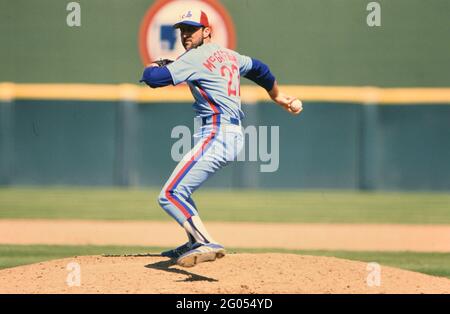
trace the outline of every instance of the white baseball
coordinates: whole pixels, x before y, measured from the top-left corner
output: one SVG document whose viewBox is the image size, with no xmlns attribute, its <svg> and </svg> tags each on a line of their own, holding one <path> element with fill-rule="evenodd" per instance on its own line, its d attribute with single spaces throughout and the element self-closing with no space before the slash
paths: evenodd
<svg viewBox="0 0 450 314">
<path fill-rule="evenodd" d="M 301 111 L 302 109 L 302 102 L 299 100 L 297 99 L 292 102 L 291 101 L 290 108 L 291 110 L 296 113 Z"/>
</svg>

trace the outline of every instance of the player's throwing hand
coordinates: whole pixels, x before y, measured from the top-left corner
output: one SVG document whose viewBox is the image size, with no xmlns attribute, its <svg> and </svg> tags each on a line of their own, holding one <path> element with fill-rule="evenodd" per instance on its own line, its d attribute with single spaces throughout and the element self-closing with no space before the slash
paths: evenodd
<svg viewBox="0 0 450 314">
<path fill-rule="evenodd" d="M 275 81 L 273 86 L 271 90 L 268 92 L 272 100 L 289 112 L 294 115 L 298 115 L 303 110 L 303 106 L 301 101 L 295 97 L 280 92 L 278 88 L 277 82 Z"/>
</svg>

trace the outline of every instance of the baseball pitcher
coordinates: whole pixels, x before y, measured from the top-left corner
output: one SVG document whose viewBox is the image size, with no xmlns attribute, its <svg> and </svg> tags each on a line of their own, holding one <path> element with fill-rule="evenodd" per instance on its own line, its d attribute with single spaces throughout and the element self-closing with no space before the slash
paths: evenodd
<svg viewBox="0 0 450 314">
<path fill-rule="evenodd" d="M 158 199 L 160 206 L 186 230 L 188 242 L 173 250 L 162 252 L 162 255 L 176 260 L 178 265 L 185 267 L 191 267 L 201 262 L 212 261 L 225 256 L 225 249 L 209 234 L 201 220 L 196 206 L 192 198 L 193 192 L 203 184 L 210 176 L 236 158 L 243 145 L 243 133 L 240 125 L 244 115 L 241 109 L 240 90 L 240 80 L 241 76 L 251 80 L 266 90 L 273 101 L 291 113 L 298 114 L 302 111 L 302 103 L 294 97 L 280 93 L 276 80 L 267 65 L 256 59 L 245 56 L 211 42 L 211 30 L 207 15 L 201 10 L 188 10 L 173 27 L 180 30 L 182 45 L 187 51 L 174 61 L 160 60 L 150 64 L 144 71 L 141 81 L 153 88 L 179 84 L 186 81 L 195 100 L 193 107 L 201 125 L 194 137 L 199 139 L 193 149 L 183 157 L 163 187 Z"/>
</svg>

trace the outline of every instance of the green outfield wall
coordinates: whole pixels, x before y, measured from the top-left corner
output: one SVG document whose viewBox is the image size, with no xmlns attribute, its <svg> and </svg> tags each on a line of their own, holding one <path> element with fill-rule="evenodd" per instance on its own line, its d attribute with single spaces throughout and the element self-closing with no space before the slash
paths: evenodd
<svg viewBox="0 0 450 314">
<path fill-rule="evenodd" d="M 269 65 L 280 84 L 300 87 L 295 95 L 305 101 L 305 113 L 300 117 L 292 117 L 259 97 L 255 104 L 242 107 L 247 115 L 244 125 L 263 126 L 279 126 L 280 156 L 278 171 L 261 174 L 259 162 L 238 162 L 211 179 L 208 185 L 224 187 L 335 188 L 386 190 L 450 190 L 450 90 L 423 92 L 422 87 L 450 87 L 450 25 L 449 20 L 450 0 L 378 0 L 381 7 L 381 27 L 369 27 L 366 22 L 368 0 L 220 0 L 232 18 L 236 31 L 236 47 L 239 52 L 262 60 Z M 170 156 L 173 140 L 170 133 L 174 126 L 182 124 L 193 127 L 193 113 L 187 97 L 177 101 L 151 97 L 135 101 L 117 100 L 128 97 L 108 97 L 108 91 L 99 97 L 64 97 L 64 86 L 57 87 L 58 95 L 54 97 L 52 88 L 61 83 L 88 83 L 90 87 L 105 84 L 139 83 L 143 68 L 139 50 L 139 29 L 145 13 L 155 2 L 148 0 L 78 0 L 81 7 L 81 27 L 67 27 L 67 0 L 0 0 L 0 185 L 85 185 L 162 186 L 175 165 Z M 416 91 L 401 91 L 407 99 L 394 90 L 387 91 L 387 98 L 379 99 L 353 94 L 352 86 L 393 87 L 416 87 Z M 304 98 L 301 86 L 343 87 L 345 91 L 318 91 Z M 37 84 L 33 87 L 21 85 L 21 92 L 4 82 Z M 52 83 L 52 87 L 42 87 L 49 92 L 39 94 L 42 83 Z M 253 85 L 247 80 L 242 80 L 243 85 Z"/>
<path fill-rule="evenodd" d="M 369 27 L 366 22 L 368 0 L 220 0 L 235 23 L 237 48 L 242 53 L 262 60 L 269 64 L 281 84 L 360 86 L 450 86 L 450 57 L 449 24 L 450 0 L 379 0 L 381 7 L 381 27 Z M 138 40 L 139 27 L 147 9 L 154 3 L 149 0 L 79 0 L 81 7 L 81 27 L 68 27 L 66 23 L 66 5 L 71 1 L 53 0 L 1 0 L 0 5 L 0 81 L 33 82 L 136 83 L 140 77 L 142 65 L 139 55 Z"/>
<path fill-rule="evenodd" d="M 260 165 L 269 164 L 258 157 L 258 161 L 236 162 L 221 171 L 206 184 L 212 187 L 316 188 L 392 190 L 450 190 L 450 127 L 450 105 L 364 105 L 353 103 L 305 102 L 305 110 L 300 117 L 291 116 L 273 104 L 263 103 L 243 107 L 246 115 L 243 126 L 279 126 L 279 166 L 275 172 L 261 172 Z M 0 118 L 1 123 L 0 138 L 0 182 L 4 185 L 87 185 L 162 186 L 177 163 L 171 159 L 172 145 L 179 139 L 170 137 L 174 127 L 184 125 L 193 130 L 193 113 L 189 103 L 150 103 L 36 100 L 16 100 L 1 103 Z"/>
</svg>

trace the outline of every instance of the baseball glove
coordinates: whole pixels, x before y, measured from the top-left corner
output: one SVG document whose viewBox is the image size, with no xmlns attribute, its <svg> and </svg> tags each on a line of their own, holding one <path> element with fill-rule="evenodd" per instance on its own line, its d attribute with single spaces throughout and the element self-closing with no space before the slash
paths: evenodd
<svg viewBox="0 0 450 314">
<path fill-rule="evenodd" d="M 158 65 L 160 67 L 166 66 L 171 63 L 173 62 L 173 60 L 167 59 L 161 59 L 151 62 L 154 63 Z"/>
</svg>

